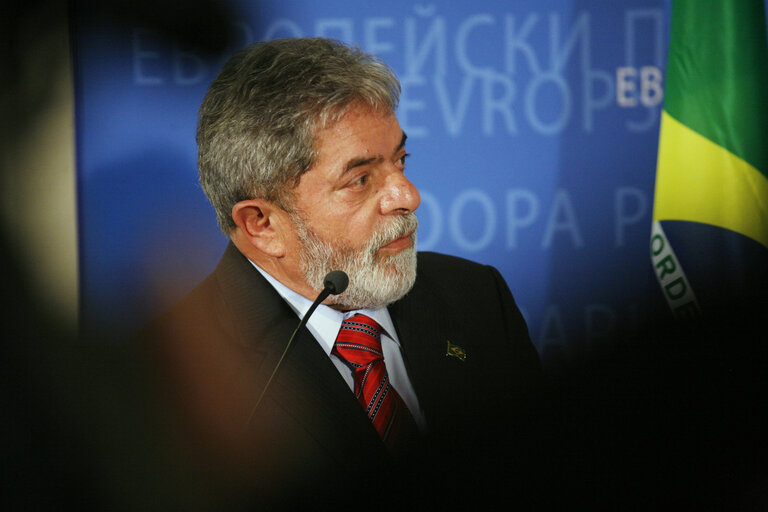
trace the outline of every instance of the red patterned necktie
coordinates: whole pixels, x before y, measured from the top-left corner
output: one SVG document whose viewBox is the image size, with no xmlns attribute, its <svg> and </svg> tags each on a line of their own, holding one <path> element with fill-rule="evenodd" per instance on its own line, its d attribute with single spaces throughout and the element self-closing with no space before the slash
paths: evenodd
<svg viewBox="0 0 768 512">
<path fill-rule="evenodd" d="M 404 402 L 390 382 L 384 362 L 380 338 L 381 328 L 376 321 L 362 314 L 356 314 L 343 322 L 335 343 L 332 353 L 341 359 L 354 371 L 354 392 L 383 441 L 391 451 L 396 451 L 404 442 L 407 437 L 406 432 L 415 432 L 415 424 Z"/>
</svg>

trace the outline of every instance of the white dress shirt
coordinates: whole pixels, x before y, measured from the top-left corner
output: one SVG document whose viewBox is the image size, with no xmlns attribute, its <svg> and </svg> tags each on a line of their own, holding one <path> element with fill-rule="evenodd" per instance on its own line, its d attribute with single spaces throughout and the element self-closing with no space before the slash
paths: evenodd
<svg viewBox="0 0 768 512">
<path fill-rule="evenodd" d="M 343 321 L 359 312 L 375 320 L 382 328 L 381 339 L 384 361 L 390 381 L 407 406 L 418 426 L 423 432 L 427 427 L 418 400 L 406 371 L 397 335 L 387 308 L 373 310 L 365 309 L 346 311 L 339 311 L 321 303 L 317 308 L 308 321 L 306 326 L 340 373 L 351 390 L 354 390 L 354 379 L 352 370 L 339 358 L 331 353 Z M 253 265 L 291 307 L 299 318 L 303 318 L 313 302 L 288 288 L 251 261 Z"/>
</svg>

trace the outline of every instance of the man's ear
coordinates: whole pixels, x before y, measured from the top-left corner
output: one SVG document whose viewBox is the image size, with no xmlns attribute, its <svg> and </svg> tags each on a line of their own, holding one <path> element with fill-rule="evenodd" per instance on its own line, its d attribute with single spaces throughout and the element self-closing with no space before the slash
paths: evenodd
<svg viewBox="0 0 768 512">
<path fill-rule="evenodd" d="M 282 231 L 286 224 L 285 218 L 287 214 L 272 202 L 261 199 L 250 199 L 236 203 L 232 210 L 232 217 L 240 233 L 240 237 L 244 238 L 255 248 L 272 257 L 282 257 L 285 253 L 284 235 Z"/>
</svg>

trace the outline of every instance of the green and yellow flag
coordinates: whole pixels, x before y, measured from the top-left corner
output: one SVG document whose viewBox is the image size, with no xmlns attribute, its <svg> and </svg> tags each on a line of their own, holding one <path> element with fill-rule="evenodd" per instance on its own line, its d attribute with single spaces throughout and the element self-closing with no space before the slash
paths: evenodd
<svg viewBox="0 0 768 512">
<path fill-rule="evenodd" d="M 701 223 L 737 233 L 755 241 L 768 250 L 768 49 L 764 0 L 673 0 L 666 77 L 664 106 L 662 114 L 654 203 L 651 254 L 655 272 L 670 307 L 677 317 L 697 316 L 702 311 L 693 289 L 698 285 L 689 281 L 678 259 L 661 225 L 669 221 Z"/>
</svg>

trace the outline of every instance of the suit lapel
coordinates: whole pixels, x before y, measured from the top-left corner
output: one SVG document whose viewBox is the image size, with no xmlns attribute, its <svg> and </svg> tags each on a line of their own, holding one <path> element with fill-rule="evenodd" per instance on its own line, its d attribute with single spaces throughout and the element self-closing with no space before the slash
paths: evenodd
<svg viewBox="0 0 768 512">
<path fill-rule="evenodd" d="M 483 372 L 470 353 L 466 361 L 447 355 L 448 342 L 466 348 L 476 343 L 470 327 L 461 320 L 460 312 L 453 309 L 450 304 L 434 292 L 434 287 L 426 286 L 422 280 L 417 279 L 415 286 L 404 298 L 388 307 L 398 335 L 408 374 L 418 398 L 430 431 L 434 432 L 438 425 L 450 425 L 455 417 L 465 413 L 474 401 L 474 383 L 478 371 Z"/>
<path fill-rule="evenodd" d="M 384 456 L 383 445 L 364 411 L 331 362 L 308 330 L 303 329 L 296 338 L 277 373 L 273 383 L 265 398 L 275 401 L 278 405 L 294 416 L 297 421 L 331 452 L 335 454 L 347 454 L 367 450 L 377 452 Z"/>
<path fill-rule="evenodd" d="M 442 344 L 441 340 L 445 339 L 444 327 L 446 320 L 443 315 L 440 307 L 430 308 L 418 308 L 414 307 L 419 300 L 416 296 L 421 295 L 420 291 L 414 290 L 405 297 L 389 307 L 390 315 L 397 331 L 408 373 L 417 395 L 422 403 L 422 409 L 426 406 L 422 397 L 430 393 L 431 387 L 428 370 L 433 367 L 440 357 Z M 433 297 L 433 301 L 439 301 L 438 297 Z"/>
<path fill-rule="evenodd" d="M 330 453 L 336 456 L 354 451 L 367 450 L 382 457 L 386 456 L 382 443 L 364 412 L 328 357 L 306 327 L 298 333 L 267 391 L 262 404 L 254 416 L 254 423 L 263 420 L 262 406 L 279 407 Z M 219 313 L 235 333 L 235 337 L 253 353 L 255 362 L 260 366 L 257 375 L 259 392 L 263 389 L 299 321 L 296 315 L 290 307 L 240 253 L 230 244 L 216 271 L 220 295 L 223 299 Z"/>
</svg>

